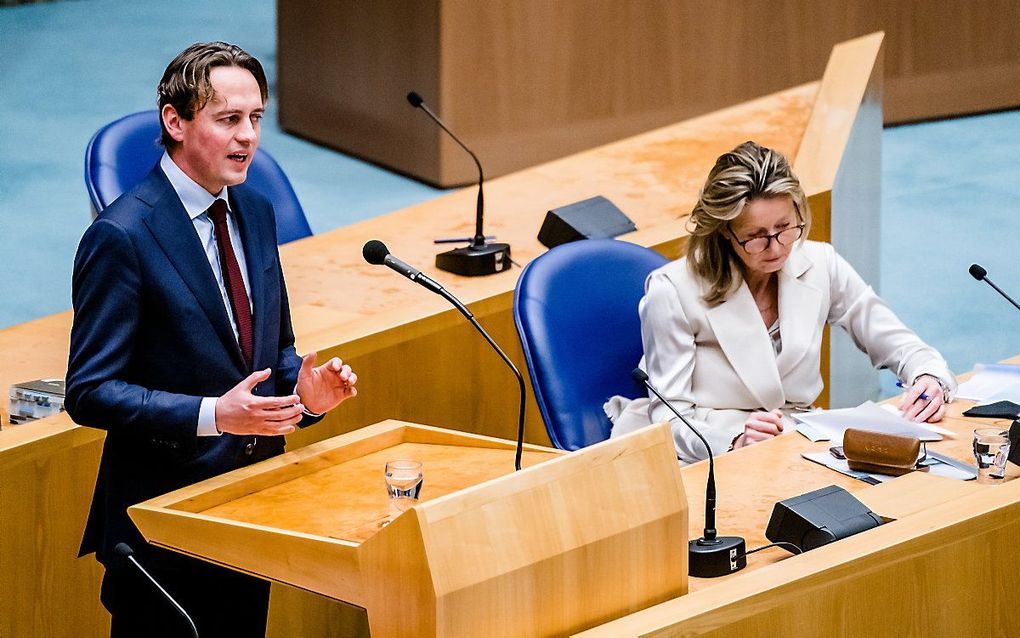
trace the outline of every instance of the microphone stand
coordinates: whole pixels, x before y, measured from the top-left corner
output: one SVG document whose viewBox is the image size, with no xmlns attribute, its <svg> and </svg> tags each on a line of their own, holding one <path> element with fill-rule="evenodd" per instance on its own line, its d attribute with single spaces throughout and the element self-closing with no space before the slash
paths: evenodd
<svg viewBox="0 0 1020 638">
<path fill-rule="evenodd" d="M 162 595 L 188 623 L 191 634 L 194 638 L 198 638 L 199 636 L 196 625 L 189 615 L 183 608 L 161 585 L 134 557 L 132 547 L 122 542 L 115 545 L 114 552 L 117 557 L 130 563 L 148 579 Z"/>
<path fill-rule="evenodd" d="M 1020 305 L 1011 297 L 989 279 L 987 277 L 987 272 L 984 268 L 977 264 L 972 264 L 969 269 L 969 272 L 976 280 L 985 282 L 989 285 L 1004 298 L 1020 311 Z"/>
<path fill-rule="evenodd" d="M 716 528 L 716 486 L 714 472 L 714 455 L 706 439 L 679 411 L 652 386 L 646 373 L 637 367 L 632 373 L 634 380 L 642 384 L 665 404 L 699 439 L 705 446 L 708 453 L 709 469 L 706 489 L 705 520 L 704 535 L 700 538 L 689 541 L 689 559 L 688 572 L 690 576 L 701 577 L 714 577 L 726 575 L 738 571 L 746 566 L 746 545 L 743 537 L 731 536 L 718 536 Z"/>
<path fill-rule="evenodd" d="M 484 196 L 483 192 L 484 176 L 481 164 L 477 157 L 442 121 L 425 103 L 420 95 L 413 91 L 407 94 L 407 99 L 413 108 L 419 108 L 459 145 L 464 150 L 468 153 L 476 165 L 479 175 L 476 202 L 476 224 L 475 233 L 467 247 L 454 249 L 436 255 L 435 267 L 445 271 L 464 276 L 475 276 L 493 274 L 510 268 L 511 263 L 510 246 L 505 243 L 487 243 L 483 228 L 484 206 Z"/>
<path fill-rule="evenodd" d="M 511 370 L 515 376 L 519 386 L 519 412 L 515 459 L 515 470 L 519 472 L 522 468 L 523 443 L 525 432 L 525 409 L 526 393 L 524 380 L 522 375 L 518 369 L 505 353 L 476 319 L 467 307 L 444 288 L 439 288 L 438 294 L 451 303 L 475 328 L 502 359 Z"/>
<path fill-rule="evenodd" d="M 471 311 L 458 299 L 437 282 L 415 268 L 393 256 L 383 242 L 376 240 L 370 240 L 363 246 L 363 257 L 369 264 L 386 266 L 407 278 L 444 298 L 458 310 L 484 338 L 511 370 L 515 376 L 519 387 L 518 431 L 516 444 L 515 467 L 517 471 L 521 470 L 525 429 L 525 413 L 526 393 L 524 380 L 519 370 L 487 332 L 478 322 Z"/>
</svg>

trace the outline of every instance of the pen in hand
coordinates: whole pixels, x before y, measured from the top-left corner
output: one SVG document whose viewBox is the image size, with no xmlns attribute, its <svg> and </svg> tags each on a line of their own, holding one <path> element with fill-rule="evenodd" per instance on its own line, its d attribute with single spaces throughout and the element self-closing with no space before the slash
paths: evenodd
<svg viewBox="0 0 1020 638">
<path fill-rule="evenodd" d="M 923 400 L 928 401 L 930 398 L 927 394 L 922 392 L 916 400 Z M 905 389 L 909 387 L 901 381 L 897 381 L 896 384 L 897 387 Z"/>
</svg>

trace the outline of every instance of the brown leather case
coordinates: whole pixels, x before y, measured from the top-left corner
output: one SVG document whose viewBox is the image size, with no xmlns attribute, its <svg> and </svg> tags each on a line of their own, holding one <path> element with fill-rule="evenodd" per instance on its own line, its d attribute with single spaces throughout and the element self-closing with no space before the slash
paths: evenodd
<svg viewBox="0 0 1020 638">
<path fill-rule="evenodd" d="M 917 438 L 849 428 L 844 432 L 843 451 L 851 470 L 899 476 L 907 473 L 915 469 L 921 442 Z"/>
</svg>

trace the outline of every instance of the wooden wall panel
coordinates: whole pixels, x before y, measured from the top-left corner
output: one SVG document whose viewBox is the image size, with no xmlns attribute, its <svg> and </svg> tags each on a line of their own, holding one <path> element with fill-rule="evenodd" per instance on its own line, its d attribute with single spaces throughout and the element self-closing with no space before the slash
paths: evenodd
<svg viewBox="0 0 1020 638">
<path fill-rule="evenodd" d="M 480 157 L 490 178 L 819 78 L 835 43 L 877 31 L 887 33 L 887 123 L 1020 106 L 1020 4 L 1012 0 L 932 0 L 823 2 L 819 0 L 750 1 L 654 0 L 621 3 L 617 0 L 448 0 L 316 3 L 309 0 L 279 0 L 281 122 L 284 128 L 445 187 L 474 181 L 477 173 L 469 157 L 404 102 L 403 94 L 415 88 Z"/>
<path fill-rule="evenodd" d="M 426 121 L 423 113 L 414 113 L 404 96 L 413 89 L 428 97 L 437 95 L 441 74 L 438 64 L 438 5 L 435 1 L 389 0 L 326 2 L 296 2 L 278 0 L 277 95 L 270 96 L 279 106 L 279 123 L 284 130 L 400 171 L 404 165 L 433 167 L 419 178 L 433 183 L 439 180 L 438 129 Z"/>
</svg>

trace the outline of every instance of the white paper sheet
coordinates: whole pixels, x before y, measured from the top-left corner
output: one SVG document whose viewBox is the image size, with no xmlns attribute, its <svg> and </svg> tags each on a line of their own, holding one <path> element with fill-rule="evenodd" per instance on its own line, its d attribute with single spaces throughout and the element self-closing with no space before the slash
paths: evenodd
<svg viewBox="0 0 1020 638">
<path fill-rule="evenodd" d="M 851 428 L 915 437 L 922 441 L 937 441 L 942 439 L 941 435 L 930 426 L 912 422 L 872 402 L 868 401 L 857 407 L 832 410 L 819 410 L 791 415 L 798 422 L 797 430 L 812 441 L 829 440 L 841 443 L 846 429 Z M 802 429 L 803 424 L 807 424 L 807 428 Z"/>
<path fill-rule="evenodd" d="M 973 376 L 965 382 L 959 385 L 956 397 L 962 399 L 973 400 L 983 404 L 1001 400 L 1007 400 L 1016 403 L 1020 403 L 1020 365 L 1004 364 L 977 364 Z"/>
</svg>

